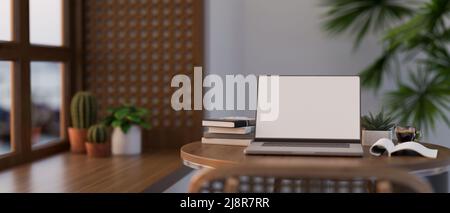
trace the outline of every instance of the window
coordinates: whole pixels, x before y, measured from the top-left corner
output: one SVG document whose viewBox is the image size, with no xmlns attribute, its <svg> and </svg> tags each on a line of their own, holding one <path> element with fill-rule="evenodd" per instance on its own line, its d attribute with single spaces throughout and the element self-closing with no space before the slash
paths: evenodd
<svg viewBox="0 0 450 213">
<path fill-rule="evenodd" d="M 75 59 L 76 49 L 70 41 L 78 42 L 74 37 L 77 24 L 82 18 L 75 19 L 76 8 L 81 8 L 81 1 L 59 0 L 0 0 L 0 168 L 28 161 L 60 151 L 66 150 L 68 146 L 66 138 L 69 98 L 75 83 L 69 79 L 77 79 L 73 69 L 80 67 Z"/>
<path fill-rule="evenodd" d="M 62 41 L 62 0 L 30 0 L 30 40 L 32 44 L 45 45 L 57 46 L 61 46 L 63 42 Z"/>
<path fill-rule="evenodd" d="M 12 1 L 10 0 L 0 0 L 0 40 L 3 41 L 11 41 L 12 37 L 11 21 L 12 13 L 11 14 L 12 8 Z"/>
<path fill-rule="evenodd" d="M 11 139 L 10 122 L 11 100 L 11 82 L 10 63 L 6 61 L 0 61 L 0 155 L 2 155 L 11 152 Z"/>
<path fill-rule="evenodd" d="M 32 130 L 31 134 L 33 147 L 38 147 L 55 141 L 60 140 L 61 123 L 60 123 L 62 88 L 61 84 L 62 80 L 61 71 L 62 65 L 61 63 L 47 62 L 31 62 L 31 88 L 32 108 L 31 110 Z"/>
</svg>

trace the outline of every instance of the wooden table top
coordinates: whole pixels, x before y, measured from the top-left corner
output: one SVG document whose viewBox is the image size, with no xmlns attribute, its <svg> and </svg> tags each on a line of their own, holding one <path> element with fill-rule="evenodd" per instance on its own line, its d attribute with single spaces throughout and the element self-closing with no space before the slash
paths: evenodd
<svg viewBox="0 0 450 213">
<path fill-rule="evenodd" d="M 447 168 L 450 163 L 450 149 L 438 145 L 428 144 L 423 144 L 430 148 L 439 150 L 437 159 L 431 159 L 423 157 L 411 156 L 397 156 L 389 157 L 385 156 L 377 157 L 370 155 L 369 151 L 369 147 L 364 147 L 364 157 L 336 157 L 302 156 L 287 156 L 245 155 L 244 152 L 245 147 L 234 146 L 214 145 L 203 144 L 200 142 L 195 142 L 186 145 L 181 148 L 181 158 L 187 163 L 204 167 L 215 168 L 239 164 L 250 163 L 285 165 L 293 164 L 294 165 L 307 165 L 328 166 L 332 165 L 341 166 L 384 167 L 394 167 L 401 168 L 417 173 L 434 170 L 447 171 Z"/>
<path fill-rule="evenodd" d="M 0 172 L 0 193 L 87 193 L 123 193 L 127 192 L 136 193 L 142 192 L 155 183 L 161 180 L 173 172 L 182 167 L 178 150 L 153 150 L 138 156 L 116 156 L 108 158 L 90 158 L 85 155 L 79 155 L 68 153 L 69 152 L 59 154 L 33 162 L 14 167 Z"/>
</svg>

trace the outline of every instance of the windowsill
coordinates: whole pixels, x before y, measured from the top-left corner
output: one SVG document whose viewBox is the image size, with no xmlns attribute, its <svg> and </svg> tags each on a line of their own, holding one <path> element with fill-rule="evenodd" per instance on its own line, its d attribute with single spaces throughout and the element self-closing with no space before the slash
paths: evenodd
<svg viewBox="0 0 450 213">
<path fill-rule="evenodd" d="M 178 149 L 147 152 L 139 156 L 129 157 L 114 157 L 102 159 L 97 159 L 89 158 L 85 155 L 76 155 L 66 152 L 58 154 L 33 162 L 14 167 L 0 172 L 0 182 L 2 185 L 0 192 L 19 192 L 23 193 L 32 192 L 85 192 L 89 193 L 94 192 L 104 193 L 111 192 L 142 192 L 152 185 L 181 167 L 181 163 Z"/>
</svg>

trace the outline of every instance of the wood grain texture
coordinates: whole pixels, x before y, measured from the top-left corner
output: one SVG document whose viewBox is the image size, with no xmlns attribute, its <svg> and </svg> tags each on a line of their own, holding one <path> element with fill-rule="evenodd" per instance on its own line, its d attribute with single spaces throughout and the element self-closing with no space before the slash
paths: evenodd
<svg viewBox="0 0 450 213">
<path fill-rule="evenodd" d="M 243 153 L 245 147 L 213 145 L 202 144 L 200 141 L 182 146 L 181 153 L 181 158 L 186 161 L 196 164 L 214 168 L 235 165 L 251 163 L 257 163 L 269 165 L 294 165 L 303 166 L 308 165 L 327 166 L 331 165 L 336 166 L 348 166 L 371 167 L 396 167 L 405 169 L 411 171 L 417 171 L 443 167 L 447 167 L 450 163 L 450 149 L 438 145 L 426 144 L 428 147 L 439 150 L 437 159 L 430 159 L 422 157 L 410 157 L 402 156 L 389 158 L 384 156 L 380 157 L 371 156 L 368 151 L 369 147 L 364 147 L 364 158 L 344 157 L 317 157 L 295 156 L 250 156 Z"/>
<path fill-rule="evenodd" d="M 26 164 L 7 170 L 0 172 L 0 193 L 7 192 L 18 192 L 22 193 L 35 192 L 54 193 L 52 192 L 73 193 L 83 192 L 86 193 L 103 193 L 114 192 L 121 193 L 130 192 L 137 193 L 143 191 L 157 181 L 181 167 L 180 159 L 176 150 L 165 150 L 146 153 L 140 156 L 132 157 L 116 157 L 101 159 L 88 158 L 86 155 L 75 155 L 68 153 L 63 153 L 31 163 Z"/>
</svg>

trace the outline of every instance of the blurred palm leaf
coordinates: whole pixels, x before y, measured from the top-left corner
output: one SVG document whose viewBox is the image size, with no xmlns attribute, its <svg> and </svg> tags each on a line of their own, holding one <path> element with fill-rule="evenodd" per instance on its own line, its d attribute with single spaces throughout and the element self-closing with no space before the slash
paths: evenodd
<svg viewBox="0 0 450 213">
<path fill-rule="evenodd" d="M 378 89 L 381 85 L 383 81 L 384 73 L 390 71 L 390 69 L 391 63 L 393 59 L 393 54 L 390 52 L 385 52 L 377 59 L 372 64 L 362 71 L 360 75 L 362 84 L 363 85 L 368 88 Z"/>
<path fill-rule="evenodd" d="M 394 115 L 406 124 L 413 124 L 427 131 L 434 129 L 436 121 L 442 121 L 450 127 L 450 123 L 447 115 L 450 111 L 450 55 L 445 47 L 441 46 L 434 46 L 425 51 L 427 58 L 424 60 L 417 60 L 418 67 L 418 71 L 410 74 L 409 83 L 411 84 L 400 83 L 398 90 L 388 94 L 388 103 Z"/>
<path fill-rule="evenodd" d="M 339 34 L 349 30 L 353 33 L 356 33 L 355 48 L 359 46 L 363 38 L 369 33 L 375 33 L 385 29 L 390 23 L 394 23 L 402 20 L 406 16 L 411 15 L 413 11 L 409 6 L 409 1 L 389 0 L 327 0 L 325 4 L 331 8 L 325 13 L 326 19 L 322 28 L 331 34 Z"/>
<path fill-rule="evenodd" d="M 424 60 L 419 60 L 418 62 L 426 66 L 428 70 L 435 71 L 444 75 L 449 75 L 450 65 L 450 55 L 447 50 L 444 46 L 440 46 L 442 47 L 436 47 L 428 50 L 427 52 L 428 58 Z"/>
<path fill-rule="evenodd" d="M 432 129 L 439 120 L 450 126 L 448 115 L 450 108 L 450 55 L 448 50 L 450 39 L 450 27 L 447 22 L 450 17 L 450 0 L 433 0 L 421 1 L 422 6 L 415 10 L 411 8 L 416 8 L 412 1 L 390 0 L 330 0 L 325 3 L 330 7 L 326 14 L 327 18 L 322 28 L 331 34 L 339 34 L 349 31 L 355 35 L 355 47 L 358 47 L 364 37 L 370 33 L 375 33 L 386 29 L 392 23 L 398 25 L 388 30 L 382 40 L 384 48 L 383 53 L 371 64 L 361 72 L 361 77 L 363 86 L 374 89 L 379 89 L 386 74 L 395 72 L 398 77 L 398 89 L 387 94 L 386 102 L 393 116 L 400 119 L 402 123 L 415 125 L 426 131 Z M 406 65 L 416 64 L 416 69 L 410 70 L 410 75 L 408 81 L 402 80 L 400 70 L 406 69 L 398 67 L 400 60 Z M 405 21 L 404 17 L 411 17 Z"/>
<path fill-rule="evenodd" d="M 401 83 L 396 91 L 390 92 L 387 97 L 387 102 L 390 109 L 394 116 L 400 119 L 401 122 L 405 124 L 412 124 L 426 131 L 434 129 L 436 121 L 441 120 L 450 126 L 450 122 L 446 114 L 450 112 L 450 94 L 448 76 L 442 75 L 437 75 L 430 77 L 430 75 L 422 71 L 411 75 L 409 84 Z"/>
<path fill-rule="evenodd" d="M 417 14 L 405 23 L 390 30 L 383 39 L 389 43 L 389 48 L 393 48 L 400 46 L 410 50 L 419 46 L 425 46 L 443 39 L 448 40 L 450 33 L 445 23 L 445 21 L 450 11 L 450 1 L 446 0 L 432 0 L 424 4 L 417 12 Z"/>
</svg>

